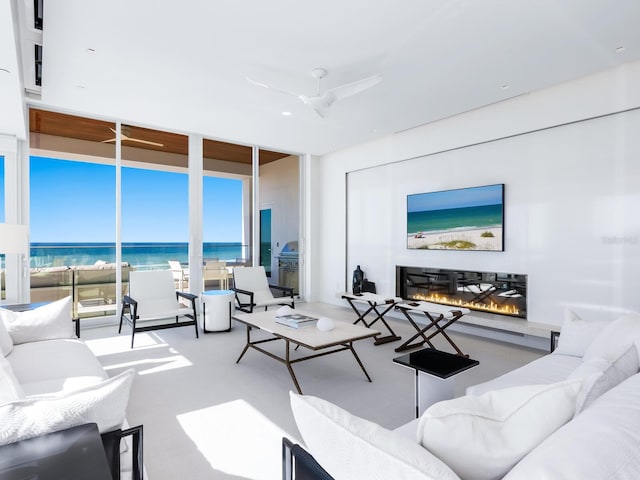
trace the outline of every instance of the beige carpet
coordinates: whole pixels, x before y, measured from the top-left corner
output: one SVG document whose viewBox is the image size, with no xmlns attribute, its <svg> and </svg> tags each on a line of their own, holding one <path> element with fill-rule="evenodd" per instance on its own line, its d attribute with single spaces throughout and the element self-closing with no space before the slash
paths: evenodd
<svg viewBox="0 0 640 480">
<path fill-rule="evenodd" d="M 249 350 L 240 363 L 235 363 L 245 343 L 246 335 L 244 325 L 234 324 L 232 332 L 203 334 L 196 340 L 193 328 L 187 327 L 136 335 L 136 347 L 130 350 L 130 332 L 124 326 L 122 335 L 117 335 L 117 325 L 83 330 L 82 336 L 112 376 L 130 367 L 137 371 L 128 408 L 128 420 L 132 425 L 143 424 L 145 463 L 150 480 L 247 478 L 257 480 L 280 478 L 280 439 L 283 434 L 295 439 L 299 436 L 289 407 L 289 393 L 294 387 L 285 365 L 255 351 Z M 374 347 L 372 340 L 355 342 L 355 348 L 374 382 L 369 384 L 350 352 L 341 352 L 293 365 L 303 393 L 326 399 L 355 414 L 392 429 L 410 421 L 414 413 L 413 371 L 393 363 L 394 349 L 400 341 Z M 456 377 L 456 395 L 462 395 L 466 386 L 487 380 L 542 356 L 544 352 L 462 334 L 451 334 L 465 353 L 480 361 L 480 365 Z M 352 321 L 356 318 L 350 309 L 323 304 L 307 304 L 302 307 L 339 320 Z M 392 328 L 405 339 L 415 333 L 409 324 L 400 320 L 391 320 Z M 280 354 L 284 351 L 282 342 L 270 342 L 267 348 Z M 446 351 L 452 351 L 446 342 L 437 341 L 437 346 Z"/>
</svg>

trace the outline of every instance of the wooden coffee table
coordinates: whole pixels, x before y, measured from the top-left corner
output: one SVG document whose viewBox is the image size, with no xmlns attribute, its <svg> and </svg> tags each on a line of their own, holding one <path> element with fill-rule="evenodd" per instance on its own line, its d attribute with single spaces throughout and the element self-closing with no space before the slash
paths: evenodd
<svg viewBox="0 0 640 480">
<path fill-rule="evenodd" d="M 233 319 L 246 325 L 246 344 L 236 363 L 240 361 L 249 348 L 256 350 L 286 365 L 298 393 L 302 392 L 292 367 L 292 364 L 341 351 L 350 350 L 369 382 L 372 381 L 353 347 L 353 342 L 377 336 L 380 332 L 372 329 L 339 321 L 334 321 L 335 327 L 330 331 L 321 331 L 313 325 L 296 329 L 275 322 L 276 310 L 263 312 L 234 314 Z M 285 343 L 284 358 L 262 348 L 260 344 L 282 339 Z M 291 358 L 291 344 L 297 349 L 300 346 L 319 353 L 295 358 Z M 251 333 L 254 328 L 270 333 L 273 337 L 257 340 L 251 340 Z M 296 312 L 315 317 L 321 317 L 313 312 L 302 311 L 296 308 Z"/>
</svg>

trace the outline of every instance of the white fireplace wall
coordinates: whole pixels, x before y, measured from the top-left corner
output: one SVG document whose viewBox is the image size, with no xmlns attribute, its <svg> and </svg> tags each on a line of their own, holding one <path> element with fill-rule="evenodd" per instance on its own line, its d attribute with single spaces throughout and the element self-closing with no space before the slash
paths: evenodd
<svg viewBox="0 0 640 480">
<path fill-rule="evenodd" d="M 376 283 L 379 293 L 392 295 L 395 291 L 395 265 L 504 271 L 529 275 L 528 320 L 561 325 L 565 306 L 585 316 L 612 318 L 624 312 L 640 310 L 637 277 L 640 261 L 640 110 L 632 110 L 640 105 L 640 61 L 624 67 L 601 73 L 342 151 L 320 158 L 314 184 L 318 207 L 312 223 L 313 255 L 311 269 L 318 280 L 311 299 L 342 304 L 336 293 L 349 287 L 352 270 L 360 263 L 368 278 Z M 406 198 L 408 194 L 498 183 L 505 183 L 505 252 L 436 251 L 406 250 Z"/>
</svg>

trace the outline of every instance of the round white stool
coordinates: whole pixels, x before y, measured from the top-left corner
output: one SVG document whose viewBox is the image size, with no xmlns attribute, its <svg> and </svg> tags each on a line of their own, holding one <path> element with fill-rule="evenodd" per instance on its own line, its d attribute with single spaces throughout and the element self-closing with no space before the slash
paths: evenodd
<svg viewBox="0 0 640 480">
<path fill-rule="evenodd" d="M 202 306 L 201 325 L 202 329 L 205 333 L 214 332 L 231 331 L 231 311 L 234 300 L 234 292 L 230 290 L 211 290 L 202 292 L 201 297 Z"/>
</svg>

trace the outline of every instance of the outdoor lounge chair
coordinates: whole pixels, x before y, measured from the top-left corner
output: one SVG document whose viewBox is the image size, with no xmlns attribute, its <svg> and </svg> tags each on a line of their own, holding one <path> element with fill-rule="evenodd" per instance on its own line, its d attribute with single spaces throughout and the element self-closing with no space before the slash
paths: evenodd
<svg viewBox="0 0 640 480">
<path fill-rule="evenodd" d="M 198 339 L 198 333 L 196 303 L 197 295 L 175 290 L 172 275 L 169 270 L 150 270 L 148 271 L 132 271 L 129 275 L 129 294 L 124 296 L 119 328 L 120 334 L 124 319 L 132 328 L 131 348 L 133 348 L 135 333 L 140 332 L 193 325 Z M 179 302 L 180 297 L 190 302 L 190 306 L 186 306 Z M 184 316 L 189 320 L 178 320 Z M 139 326 L 140 322 L 146 325 Z"/>
<path fill-rule="evenodd" d="M 260 266 L 258 267 L 236 267 L 233 271 L 234 287 L 231 289 L 234 291 L 237 304 L 237 309 L 249 313 L 253 313 L 254 307 L 264 307 L 266 311 L 270 305 L 288 305 L 294 308 L 294 303 L 293 288 L 273 285 L 269 285 L 264 267 Z M 272 289 L 282 292 L 283 296 L 277 297 L 273 296 Z"/>
<path fill-rule="evenodd" d="M 178 260 L 169 260 L 168 262 L 171 270 L 176 290 L 183 290 L 187 287 L 189 278 L 189 272 L 184 270 Z"/>
</svg>

